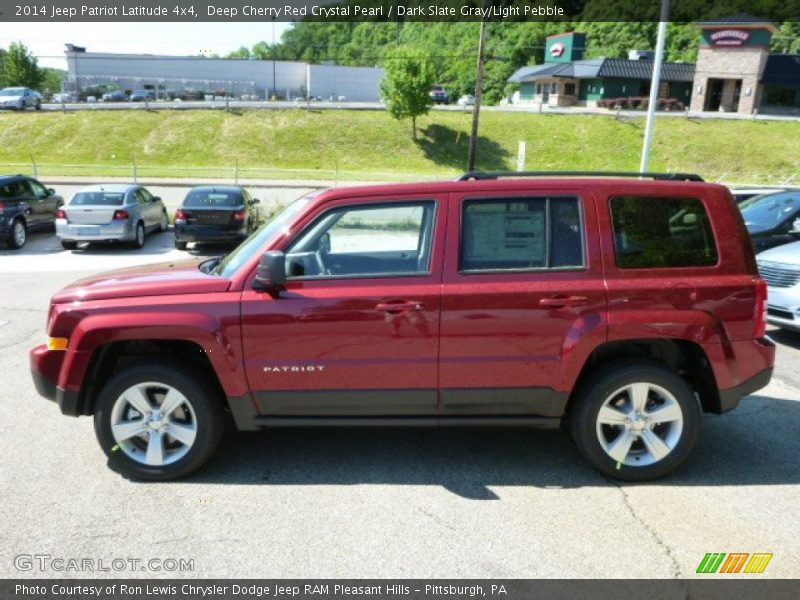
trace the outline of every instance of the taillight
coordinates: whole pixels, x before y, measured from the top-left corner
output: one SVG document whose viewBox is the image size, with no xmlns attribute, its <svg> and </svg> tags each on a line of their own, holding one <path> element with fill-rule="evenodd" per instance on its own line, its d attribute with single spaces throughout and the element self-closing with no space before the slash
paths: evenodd
<svg viewBox="0 0 800 600">
<path fill-rule="evenodd" d="M 67 217 L 66 212 L 62 209 L 57 209 L 55 212 L 55 218 L 58 219 L 67 219 Z"/>
<path fill-rule="evenodd" d="M 187 218 L 187 213 L 182 209 L 177 209 L 175 215 L 175 220 L 186 220 Z"/>
<path fill-rule="evenodd" d="M 130 214 L 126 211 L 124 210 L 116 210 L 113 216 L 113 220 L 126 220 L 130 218 Z"/>
<path fill-rule="evenodd" d="M 0 214 L 3 214 L 5 210 L 5 203 L 2 201 L 0 201 Z"/>
<path fill-rule="evenodd" d="M 759 276 L 755 281 L 755 288 L 756 294 L 754 314 L 754 338 L 760 338 L 766 334 L 767 316 L 767 283 Z"/>
<path fill-rule="evenodd" d="M 243 221 L 246 219 L 247 215 L 246 211 L 238 211 L 233 213 L 233 220 L 236 221 Z"/>
</svg>

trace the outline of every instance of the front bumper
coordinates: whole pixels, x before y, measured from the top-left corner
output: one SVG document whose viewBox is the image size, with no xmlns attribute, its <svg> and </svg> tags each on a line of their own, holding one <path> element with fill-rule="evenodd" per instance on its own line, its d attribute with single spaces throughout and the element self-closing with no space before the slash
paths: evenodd
<svg viewBox="0 0 800 600">
<path fill-rule="evenodd" d="M 780 287 L 770 286 L 768 289 L 768 310 L 767 319 L 768 323 L 784 328 L 800 332 L 800 285 L 796 285 L 791 287 Z"/>
<path fill-rule="evenodd" d="M 65 355 L 64 351 L 49 350 L 47 346 L 43 344 L 34 348 L 30 353 L 30 365 L 32 378 L 38 394 L 49 400 L 56 402 L 63 414 L 71 416 L 78 416 L 82 413 L 80 403 L 80 395 L 78 390 L 67 390 L 57 385 L 58 375 Z"/>
<path fill-rule="evenodd" d="M 56 219 L 56 233 L 59 238 L 64 241 L 133 241 L 135 238 L 135 227 L 133 221 L 124 221 L 114 222 L 103 225 L 81 225 L 70 223 L 64 219 Z"/>
</svg>

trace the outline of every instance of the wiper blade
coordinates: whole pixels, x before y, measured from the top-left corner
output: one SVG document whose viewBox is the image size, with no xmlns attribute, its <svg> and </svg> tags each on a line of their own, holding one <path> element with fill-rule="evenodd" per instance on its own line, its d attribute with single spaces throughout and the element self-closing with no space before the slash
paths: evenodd
<svg viewBox="0 0 800 600">
<path fill-rule="evenodd" d="M 210 258 L 204 261 L 199 264 L 198 268 L 205 273 L 210 274 L 214 274 L 215 270 L 219 265 L 222 260 L 227 255 L 221 255 L 214 257 Z"/>
</svg>

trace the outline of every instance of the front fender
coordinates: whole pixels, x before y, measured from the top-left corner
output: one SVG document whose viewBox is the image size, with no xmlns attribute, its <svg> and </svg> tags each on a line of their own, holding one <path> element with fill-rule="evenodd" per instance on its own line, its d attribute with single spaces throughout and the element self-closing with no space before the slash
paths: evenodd
<svg viewBox="0 0 800 600">
<path fill-rule="evenodd" d="M 100 346 L 116 342 L 139 340 L 180 340 L 197 344 L 206 355 L 215 371 L 227 396 L 240 396 L 248 393 L 240 359 L 238 333 L 232 337 L 230 329 L 217 317 L 204 313 L 185 313 L 140 311 L 128 317 L 118 314 L 88 315 L 80 320 L 70 335 L 69 346 L 59 375 L 58 386 L 64 389 L 78 390 L 82 388 L 94 353 Z"/>
</svg>

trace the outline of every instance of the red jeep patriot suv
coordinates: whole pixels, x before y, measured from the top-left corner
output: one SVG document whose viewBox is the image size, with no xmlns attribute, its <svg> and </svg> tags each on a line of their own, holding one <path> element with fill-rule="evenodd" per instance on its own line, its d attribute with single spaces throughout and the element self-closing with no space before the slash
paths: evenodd
<svg viewBox="0 0 800 600">
<path fill-rule="evenodd" d="M 219 441 L 229 412 L 239 430 L 300 425 L 519 425 L 553 427 L 566 424 L 583 456 L 603 473 L 628 481 L 664 476 L 686 460 L 699 435 L 701 412 L 722 413 L 735 408 L 741 397 L 768 384 L 774 363 L 774 346 L 765 336 L 766 285 L 758 276 L 749 236 L 730 192 L 692 175 L 613 176 L 475 173 L 456 181 L 329 190 L 300 198 L 225 257 L 126 269 L 81 280 L 52 297 L 47 326 L 49 343 L 32 349 L 30 360 L 37 391 L 70 415 L 93 415 L 98 441 L 116 470 L 138 478 L 162 480 L 184 476 L 204 465 Z"/>
</svg>

